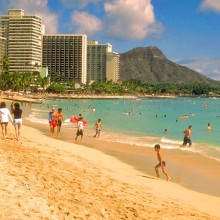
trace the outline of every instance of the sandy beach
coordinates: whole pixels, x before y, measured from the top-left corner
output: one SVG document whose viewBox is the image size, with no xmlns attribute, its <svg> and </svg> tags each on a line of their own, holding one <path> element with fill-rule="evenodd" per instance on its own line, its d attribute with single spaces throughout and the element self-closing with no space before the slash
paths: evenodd
<svg viewBox="0 0 220 220">
<path fill-rule="evenodd" d="M 159 179 L 155 177 L 153 167 L 157 162 L 155 152 L 151 149 L 135 148 L 131 146 L 108 142 L 101 139 L 94 139 L 87 136 L 83 141 L 83 145 L 79 143 L 72 143 L 52 138 L 46 133 L 33 128 L 23 125 L 21 141 L 15 141 L 13 126 L 9 123 L 9 131 L 7 140 L 0 139 L 1 160 L 0 165 L 0 196 L 1 206 L 0 219 L 127 219 L 204 219 L 220 219 L 220 212 L 219 208 L 220 196 L 213 196 L 219 192 L 218 184 L 220 180 L 218 169 L 220 165 L 206 158 L 198 157 L 187 152 L 177 153 L 163 150 L 169 163 L 169 170 L 172 180 L 168 183 L 163 176 Z M 185 182 L 186 187 L 181 184 L 181 180 Z"/>
</svg>

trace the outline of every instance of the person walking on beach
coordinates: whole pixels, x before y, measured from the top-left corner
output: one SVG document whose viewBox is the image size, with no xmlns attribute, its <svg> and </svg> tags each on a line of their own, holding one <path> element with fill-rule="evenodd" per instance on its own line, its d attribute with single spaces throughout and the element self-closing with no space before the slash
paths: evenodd
<svg viewBox="0 0 220 220">
<path fill-rule="evenodd" d="M 58 121 L 57 116 L 57 112 L 56 112 L 54 107 L 53 109 L 52 107 L 51 112 L 49 112 L 49 121 L 50 129 L 51 137 L 54 137 L 55 128 L 57 125 Z"/>
<path fill-rule="evenodd" d="M 159 162 L 155 167 L 155 169 L 157 177 L 161 177 L 159 175 L 158 167 L 159 168 L 161 167 L 163 172 L 165 175 L 167 179 L 168 182 L 170 179 L 170 177 L 165 169 L 166 163 L 163 159 L 161 154 L 160 152 L 160 148 L 161 148 L 159 144 L 156 144 L 154 147 L 154 148 L 157 153 L 157 158 Z"/>
<path fill-rule="evenodd" d="M 4 102 L 3 101 L 0 105 L 0 121 L 2 132 L 3 139 L 4 141 L 7 137 L 7 127 L 10 120 L 13 124 L 13 120 L 11 114 L 9 110 L 6 106 L 6 103 Z"/>
<path fill-rule="evenodd" d="M 97 133 L 93 136 L 96 137 L 96 136 L 100 137 L 100 134 L 102 127 L 101 119 L 98 119 L 98 120 L 95 124 L 94 128 L 96 132 Z"/>
<path fill-rule="evenodd" d="M 13 124 L 15 129 L 15 133 L 16 139 L 17 140 L 19 141 L 20 137 L 20 131 L 22 123 L 22 109 L 21 111 L 19 103 L 14 103 L 12 107 L 11 112 L 14 116 Z"/>
<path fill-rule="evenodd" d="M 64 122 L 64 117 L 62 112 L 62 108 L 58 108 L 57 117 L 57 121 L 58 119 L 57 124 L 57 137 L 59 137 L 60 132 L 62 123 Z"/>
<path fill-rule="evenodd" d="M 190 124 L 189 127 L 182 133 L 184 133 L 183 144 L 179 147 L 183 147 L 187 145 L 188 143 L 190 148 L 192 145 L 191 137 L 192 127 Z"/>
<path fill-rule="evenodd" d="M 77 125 L 77 131 L 75 139 L 76 142 L 79 135 L 80 137 L 81 135 L 81 141 L 82 143 L 83 133 L 83 127 L 84 129 L 83 119 L 84 118 L 80 117 L 78 122 Z"/>
</svg>

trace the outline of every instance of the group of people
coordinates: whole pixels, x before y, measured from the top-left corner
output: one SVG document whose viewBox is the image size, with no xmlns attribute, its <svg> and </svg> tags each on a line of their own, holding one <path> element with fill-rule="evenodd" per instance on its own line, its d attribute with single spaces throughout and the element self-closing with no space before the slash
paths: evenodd
<svg viewBox="0 0 220 220">
<path fill-rule="evenodd" d="M 56 137 L 60 137 L 59 136 L 61 130 L 61 126 L 64 121 L 64 117 L 62 112 L 62 108 L 58 108 L 58 112 L 57 113 L 54 107 L 53 107 L 49 113 L 49 121 L 51 137 L 54 137 L 55 133 L 55 129 L 57 126 L 57 130 Z M 76 142 L 79 136 L 82 138 L 80 139 L 82 142 L 83 136 L 84 123 L 83 118 L 81 114 L 80 113 L 77 122 L 77 130 L 75 140 Z M 94 124 L 95 133 L 94 137 L 100 137 L 100 134 L 102 127 L 101 119 L 97 119 L 99 120 Z"/>
<path fill-rule="evenodd" d="M 155 150 L 157 154 L 157 158 L 159 162 L 155 167 L 155 170 L 157 177 L 161 177 L 159 175 L 159 170 L 158 170 L 161 166 L 162 171 L 166 177 L 168 182 L 170 179 L 170 177 L 168 173 L 165 168 L 166 164 L 165 160 L 162 157 L 162 155 L 160 151 L 161 148 L 159 144 L 156 144 L 154 147 Z M 183 144 L 179 147 L 183 147 L 187 145 L 188 143 L 191 148 L 192 143 L 191 139 L 191 135 L 192 127 L 190 124 L 187 129 L 182 133 L 184 133 Z M 164 132 L 167 132 L 167 130 L 166 128 Z"/>
<path fill-rule="evenodd" d="M 15 130 L 15 136 L 16 140 L 19 140 L 20 138 L 20 131 L 22 124 L 22 111 L 20 108 L 20 107 L 19 103 L 12 103 L 11 106 L 11 111 L 6 107 L 6 103 L 5 102 L 1 102 L 0 107 L 0 125 L 1 123 L 2 137 L 4 141 L 7 137 L 7 127 L 10 121 L 14 126 Z M 12 115 L 14 116 L 12 119 Z"/>
<path fill-rule="evenodd" d="M 154 147 L 154 148 L 157 153 L 157 158 L 159 162 L 155 167 L 155 170 L 157 177 L 161 177 L 159 175 L 159 170 L 158 170 L 161 166 L 162 171 L 166 177 L 168 182 L 170 180 L 170 176 L 169 175 L 165 168 L 166 164 L 165 160 L 163 160 L 162 155 L 160 151 L 160 147 L 161 148 L 159 144 L 156 144 Z M 191 137 L 192 127 L 190 124 L 187 129 L 183 132 L 184 134 L 183 140 L 183 144 L 179 146 L 182 147 L 183 147 L 187 145 L 188 143 L 190 148 L 192 145 Z M 207 129 L 211 130 L 211 126 L 209 122 L 208 124 L 208 128 Z M 165 130 L 167 131 L 166 128 Z"/>
<path fill-rule="evenodd" d="M 159 162 L 155 167 L 155 169 L 157 177 L 159 177 L 159 173 L 158 168 L 160 168 L 161 167 L 163 172 L 165 175 L 167 179 L 167 180 L 171 180 L 170 179 L 169 175 L 165 169 L 166 162 L 165 164 L 165 162 L 162 158 L 162 156 L 160 152 L 160 145 L 158 144 L 157 143 L 154 147 L 154 148 L 157 153 L 157 157 L 159 161 Z M 192 127 L 190 124 L 187 129 L 183 132 L 184 134 L 182 146 L 181 144 L 180 147 L 185 147 L 188 143 L 190 148 L 192 146 L 191 135 L 192 131 Z M 210 123 L 208 123 L 207 126 L 207 131 L 211 131 L 212 128 Z"/>
<path fill-rule="evenodd" d="M 59 137 L 61 129 L 62 123 L 64 122 L 64 118 L 62 110 L 62 108 L 58 108 L 58 109 L 57 113 L 54 107 L 53 109 L 52 107 L 51 112 L 49 112 L 49 119 L 50 131 L 51 137 L 54 137 L 55 133 L 55 128 L 57 128 L 56 137 Z"/>
</svg>

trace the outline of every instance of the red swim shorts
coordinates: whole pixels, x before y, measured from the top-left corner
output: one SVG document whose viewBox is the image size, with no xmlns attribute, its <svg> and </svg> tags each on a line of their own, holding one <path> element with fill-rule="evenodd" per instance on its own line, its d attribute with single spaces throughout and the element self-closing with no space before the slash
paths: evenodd
<svg viewBox="0 0 220 220">
<path fill-rule="evenodd" d="M 57 121 L 51 121 L 49 122 L 50 126 L 55 127 L 57 126 Z"/>
</svg>

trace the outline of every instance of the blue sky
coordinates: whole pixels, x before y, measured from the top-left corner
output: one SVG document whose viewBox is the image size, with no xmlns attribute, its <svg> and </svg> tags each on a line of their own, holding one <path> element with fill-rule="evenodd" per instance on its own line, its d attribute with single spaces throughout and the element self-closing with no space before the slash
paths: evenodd
<svg viewBox="0 0 220 220">
<path fill-rule="evenodd" d="M 21 8 L 25 10 L 25 14 L 35 14 L 41 16 L 43 23 L 46 27 L 46 33 L 80 33 L 87 34 L 89 40 L 97 40 L 101 43 L 111 43 L 115 52 L 122 53 L 137 47 L 156 46 L 160 49 L 168 59 L 188 66 L 212 78 L 220 80 L 220 0 L 122 0 L 0 0 L 0 14 L 7 14 L 8 8 Z"/>
</svg>

